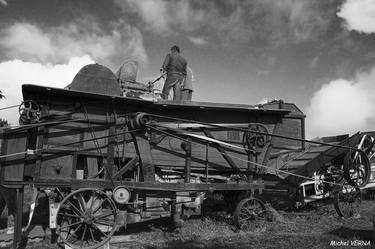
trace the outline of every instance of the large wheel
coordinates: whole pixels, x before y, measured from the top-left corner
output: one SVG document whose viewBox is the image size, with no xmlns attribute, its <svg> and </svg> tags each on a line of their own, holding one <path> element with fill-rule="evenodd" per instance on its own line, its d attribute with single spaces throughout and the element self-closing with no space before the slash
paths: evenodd
<svg viewBox="0 0 375 249">
<path fill-rule="evenodd" d="M 334 207 L 337 213 L 340 217 L 347 218 L 352 217 L 359 213 L 359 211 L 361 203 L 361 193 L 360 189 L 349 185 L 345 185 L 334 193 Z"/>
<path fill-rule="evenodd" d="M 269 134 L 267 127 L 262 124 L 256 123 L 252 124 L 249 124 L 248 131 L 244 133 L 243 137 L 243 141 L 242 141 L 245 148 L 245 149 L 252 150 L 260 149 L 264 148 L 269 139 L 268 132 Z M 264 134 L 259 134 L 262 133 Z"/>
<path fill-rule="evenodd" d="M 67 245 L 72 248 L 87 249 L 92 249 L 97 248 L 103 245 L 109 240 L 116 230 L 116 220 L 117 210 L 113 201 L 103 192 L 97 189 L 85 188 L 73 192 L 66 196 L 62 201 L 57 212 L 57 232 L 59 236 L 59 241 Z"/>
<path fill-rule="evenodd" d="M 369 160 L 365 152 L 361 151 L 351 151 L 346 154 L 344 160 L 343 166 L 344 170 L 344 176 L 347 182 L 351 185 L 355 187 L 361 187 L 365 186 L 368 182 L 370 177 L 371 169 Z"/>
<path fill-rule="evenodd" d="M 254 198 L 245 198 L 239 202 L 236 208 L 233 216 L 235 225 L 240 229 L 244 231 L 257 231 L 265 225 L 266 215 L 266 210 L 265 206 L 261 200 Z"/>
</svg>

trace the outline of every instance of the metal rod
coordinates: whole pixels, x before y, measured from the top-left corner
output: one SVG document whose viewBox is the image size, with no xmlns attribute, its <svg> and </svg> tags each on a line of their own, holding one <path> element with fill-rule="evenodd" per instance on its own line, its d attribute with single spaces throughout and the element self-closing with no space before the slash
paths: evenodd
<svg viewBox="0 0 375 249">
<path fill-rule="evenodd" d="M 186 144 L 185 153 L 186 151 L 185 166 L 185 181 L 186 183 L 190 183 L 191 165 L 191 142 L 190 144 L 191 138 L 187 138 L 188 142 Z"/>
<path fill-rule="evenodd" d="M 249 181 L 252 181 L 253 177 L 253 173 L 254 169 L 252 161 L 253 160 L 253 156 L 251 152 L 248 152 L 247 155 L 247 160 L 248 160 L 247 164 L 248 168 L 247 169 L 248 173 L 247 171 L 247 176 Z"/>
<path fill-rule="evenodd" d="M 288 137 L 282 135 L 272 134 L 256 131 L 250 131 L 253 133 L 257 134 L 270 136 L 280 138 L 297 141 L 305 142 L 315 144 L 323 145 L 340 148 L 346 149 L 357 150 L 358 152 L 358 149 L 353 147 L 338 145 L 321 142 L 304 139 Z M 192 120 L 188 120 L 179 118 L 170 117 L 161 115 L 151 114 L 147 113 L 147 115 L 161 118 L 165 118 L 179 121 L 184 122 L 192 122 L 218 128 L 235 130 L 245 132 L 249 132 L 249 130 L 240 128 L 232 127 L 228 127 L 220 125 L 212 124 L 199 121 Z"/>
<path fill-rule="evenodd" d="M 309 177 L 297 174 L 295 174 L 285 170 L 275 169 L 277 168 L 271 168 L 277 172 L 286 174 L 287 175 L 295 176 L 300 178 L 310 180 L 314 180 L 314 178 Z M 148 126 L 148 127 L 153 129 L 164 134 L 186 141 L 186 139 L 174 134 L 162 130 L 151 126 Z M 345 186 L 342 184 L 336 183 L 322 180 L 322 182 L 338 186 Z M 253 164 L 263 168 L 267 168 L 268 169 L 272 167 L 268 166 L 262 164 L 253 162 L 255 163 Z M 241 161 L 247 162 L 247 160 L 245 160 L 239 157 L 233 156 L 235 158 Z M 222 153 L 218 151 L 213 151 L 219 154 L 223 154 Z M 198 144 L 200 143 L 198 143 L 193 141 L 193 143 Z"/>
<path fill-rule="evenodd" d="M 205 173 L 206 183 L 208 183 L 208 154 L 209 148 L 209 144 L 207 141 L 206 146 L 206 153 L 205 168 Z"/>
<path fill-rule="evenodd" d="M 225 149 L 218 144 L 213 144 L 213 147 L 218 150 L 225 160 L 231 167 L 234 172 L 242 177 L 245 177 L 237 166 L 232 159 L 228 154 Z M 203 132 L 206 136 L 210 138 L 214 138 L 211 133 L 207 130 L 206 129 L 202 129 Z"/>
<path fill-rule="evenodd" d="M 186 183 L 190 183 L 191 165 L 191 152 L 192 148 L 191 145 L 191 141 L 192 139 L 190 137 L 185 140 L 187 141 L 182 142 L 181 145 L 182 148 L 185 152 L 185 159 L 184 176 L 184 182 Z M 191 128 L 188 128 L 189 131 L 191 131 Z"/>
</svg>

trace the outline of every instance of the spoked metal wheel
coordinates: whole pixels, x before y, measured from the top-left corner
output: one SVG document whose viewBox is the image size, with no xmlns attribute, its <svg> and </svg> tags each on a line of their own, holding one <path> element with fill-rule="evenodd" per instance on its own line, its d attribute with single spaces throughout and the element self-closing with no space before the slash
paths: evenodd
<svg viewBox="0 0 375 249">
<path fill-rule="evenodd" d="M 39 121 L 41 115 L 39 106 L 35 101 L 29 100 L 25 100 L 27 101 L 23 101 L 19 107 L 19 112 L 20 116 L 19 120 L 21 124 L 27 124 L 34 123 L 38 121 Z"/>
<path fill-rule="evenodd" d="M 66 244 L 72 248 L 89 249 L 93 249 L 102 246 L 109 240 L 116 230 L 116 220 L 117 210 L 113 201 L 103 192 L 97 189 L 85 188 L 72 192 L 63 199 L 57 211 L 57 232 L 59 236 L 59 242 Z"/>
<path fill-rule="evenodd" d="M 337 213 L 340 217 L 347 218 L 352 217 L 359 213 L 361 202 L 361 194 L 360 189 L 349 185 L 345 185 L 339 190 L 335 191 L 334 196 L 334 206 Z"/>
<path fill-rule="evenodd" d="M 361 187 L 365 186 L 368 182 L 370 177 L 370 171 L 371 169 L 369 160 L 365 152 L 361 151 L 354 151 L 347 153 L 344 159 L 343 167 L 344 169 L 344 176 L 347 182 L 351 185 L 355 187 Z"/>
<path fill-rule="evenodd" d="M 233 216 L 235 225 L 240 229 L 244 231 L 257 231 L 265 225 L 266 215 L 266 210 L 265 206 L 261 200 L 254 198 L 245 198 L 239 202 L 236 208 Z"/>
</svg>

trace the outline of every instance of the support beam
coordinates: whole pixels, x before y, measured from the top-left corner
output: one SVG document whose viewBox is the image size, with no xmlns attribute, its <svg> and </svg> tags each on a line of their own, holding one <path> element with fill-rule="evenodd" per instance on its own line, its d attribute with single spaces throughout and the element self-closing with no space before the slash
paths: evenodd
<svg viewBox="0 0 375 249">
<path fill-rule="evenodd" d="M 190 136 L 187 140 L 187 141 L 182 142 L 181 146 L 182 148 L 185 152 L 186 153 L 185 158 L 185 167 L 184 171 L 185 175 L 184 179 L 185 183 L 189 183 L 190 182 L 191 166 L 191 150 L 192 152 L 191 145 L 191 139 Z"/>
<path fill-rule="evenodd" d="M 135 145 L 137 153 L 138 154 L 141 167 L 143 176 L 143 180 L 146 182 L 154 182 L 155 180 L 155 168 L 151 152 L 151 147 L 149 141 L 147 137 L 143 132 L 143 134 L 139 133 L 136 134 L 132 133 L 132 135 Z"/>
<path fill-rule="evenodd" d="M 137 156 L 134 158 L 133 158 L 124 166 L 113 176 L 113 179 L 117 179 L 115 180 L 121 179 L 122 175 L 126 172 L 132 169 L 139 161 L 139 157 Z"/>
<path fill-rule="evenodd" d="M 21 186 L 23 187 L 17 189 L 17 205 L 16 209 L 17 211 L 15 219 L 15 227 L 13 241 L 13 248 L 16 249 L 21 242 L 22 234 L 22 222 L 23 208 L 24 190 L 24 186 Z"/>
<path fill-rule="evenodd" d="M 114 157 L 115 151 L 114 147 L 116 142 L 116 138 L 115 133 L 116 135 L 115 117 L 113 113 L 111 113 L 110 116 L 110 124 L 108 138 L 107 157 L 107 171 L 105 175 L 105 177 L 107 180 L 112 179 L 112 176 L 114 172 Z"/>
<path fill-rule="evenodd" d="M 247 178 L 246 177 L 240 170 L 236 165 L 232 159 L 226 152 L 226 151 L 221 145 L 214 143 L 213 142 L 212 146 L 217 149 L 226 161 L 231 167 L 235 173 L 239 175 L 243 178 Z M 206 129 L 202 129 L 203 133 L 208 137 L 210 138 L 214 138 L 211 133 L 207 130 Z"/>
</svg>

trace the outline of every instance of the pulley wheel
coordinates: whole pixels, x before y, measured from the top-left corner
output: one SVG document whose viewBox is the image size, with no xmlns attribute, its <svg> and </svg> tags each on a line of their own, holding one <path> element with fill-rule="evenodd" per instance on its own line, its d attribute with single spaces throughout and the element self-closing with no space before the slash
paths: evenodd
<svg viewBox="0 0 375 249">
<path fill-rule="evenodd" d="M 343 164 L 344 176 L 344 177 L 348 183 L 352 186 L 357 187 L 362 187 L 366 185 L 369 181 L 371 170 L 370 163 L 368 158 L 365 152 L 361 151 L 349 151 L 345 156 Z"/>
</svg>

